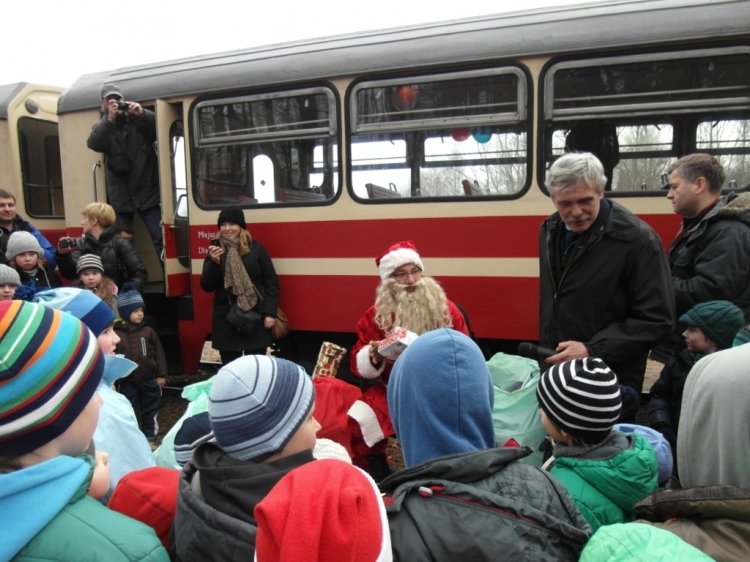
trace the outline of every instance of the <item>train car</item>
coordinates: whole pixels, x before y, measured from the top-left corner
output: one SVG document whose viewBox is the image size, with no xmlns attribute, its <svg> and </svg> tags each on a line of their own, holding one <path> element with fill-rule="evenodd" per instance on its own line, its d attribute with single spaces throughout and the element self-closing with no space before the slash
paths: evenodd
<svg viewBox="0 0 750 562">
<path fill-rule="evenodd" d="M 141 224 L 135 240 L 149 267 L 150 293 L 164 298 L 158 318 L 177 333 L 185 372 L 194 370 L 211 325 L 211 296 L 199 288 L 199 277 L 220 209 L 230 204 L 243 206 L 252 236 L 267 247 L 280 276 L 282 308 L 288 313 L 292 331 L 279 349 L 293 358 L 314 357 L 323 339 L 349 346 L 358 317 L 371 304 L 378 281 L 374 258 L 396 240 L 413 240 L 423 256 L 427 270 L 467 312 L 475 336 L 488 353 L 538 339 L 538 228 L 553 208 L 543 181 L 548 165 L 566 150 L 588 150 L 600 155 L 611 177 L 606 193 L 648 221 L 668 244 L 679 225 L 664 194 L 667 166 L 681 155 L 698 151 L 716 153 L 728 171 L 727 189 L 746 189 L 750 179 L 750 41 L 748 0 L 616 1 L 519 12 L 280 44 L 106 71 L 83 76 L 60 96 L 58 111 L 68 233 L 77 234 L 80 208 L 93 199 L 106 199 L 101 156 L 86 148 L 86 138 L 99 117 L 101 84 L 114 81 L 126 97 L 156 111 L 165 252 L 163 266 Z"/>
<path fill-rule="evenodd" d="M 27 83 L 17 83 L 0 86 L 0 188 L 15 196 L 17 213 L 34 224 L 50 242 L 55 243 L 65 231 L 65 223 L 59 137 L 57 118 L 57 102 L 63 88 Z"/>
</svg>

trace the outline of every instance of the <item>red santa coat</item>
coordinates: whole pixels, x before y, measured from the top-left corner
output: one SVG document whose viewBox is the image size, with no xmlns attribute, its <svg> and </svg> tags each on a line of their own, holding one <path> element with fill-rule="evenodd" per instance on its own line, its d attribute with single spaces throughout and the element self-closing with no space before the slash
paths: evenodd
<svg viewBox="0 0 750 562">
<path fill-rule="evenodd" d="M 362 454 L 380 442 L 394 434 L 387 403 L 386 385 L 393 365 L 392 361 L 385 359 L 378 369 L 372 365 L 369 356 L 369 341 L 381 341 L 386 335 L 375 323 L 375 308 L 373 304 L 362 316 L 357 325 L 358 340 L 351 350 L 350 361 L 352 373 L 366 379 L 381 377 L 379 381 L 366 389 L 360 400 L 355 401 L 349 410 L 348 415 L 358 426 L 365 447 L 357 448 L 358 435 L 352 438 L 353 454 Z M 447 301 L 453 329 L 469 335 L 468 328 L 463 314 L 451 300 Z"/>
</svg>

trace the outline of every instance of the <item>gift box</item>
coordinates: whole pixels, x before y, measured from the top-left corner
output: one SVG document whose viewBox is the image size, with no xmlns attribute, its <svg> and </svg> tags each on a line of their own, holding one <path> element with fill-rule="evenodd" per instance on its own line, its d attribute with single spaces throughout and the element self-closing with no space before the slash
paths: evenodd
<svg viewBox="0 0 750 562">
<path fill-rule="evenodd" d="M 321 346 L 316 364 L 312 374 L 312 378 L 321 377 L 335 377 L 340 364 L 346 352 L 346 348 L 337 345 L 331 342 L 324 341 Z"/>
<path fill-rule="evenodd" d="M 400 327 L 395 327 L 378 345 L 378 353 L 383 357 L 394 361 L 406 348 L 410 344 L 417 338 L 417 334 Z"/>
</svg>

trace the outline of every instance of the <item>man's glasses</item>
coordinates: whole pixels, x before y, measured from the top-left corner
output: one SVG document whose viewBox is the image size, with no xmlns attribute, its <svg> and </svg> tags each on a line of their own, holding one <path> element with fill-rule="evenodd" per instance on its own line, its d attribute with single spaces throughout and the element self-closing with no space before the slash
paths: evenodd
<svg viewBox="0 0 750 562">
<path fill-rule="evenodd" d="M 392 274 L 391 277 L 395 279 L 399 282 L 403 282 L 407 280 L 410 276 L 417 281 L 422 275 L 422 269 L 417 267 L 412 270 L 405 272 L 401 272 Z"/>
</svg>

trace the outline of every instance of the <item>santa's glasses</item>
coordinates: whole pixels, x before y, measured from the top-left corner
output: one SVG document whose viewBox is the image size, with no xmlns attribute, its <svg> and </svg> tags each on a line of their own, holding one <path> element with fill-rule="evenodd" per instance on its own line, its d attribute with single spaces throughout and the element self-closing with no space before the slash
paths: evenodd
<svg viewBox="0 0 750 562">
<path fill-rule="evenodd" d="M 421 278 L 422 274 L 422 269 L 417 267 L 409 271 L 405 271 L 395 272 L 390 276 L 401 283 L 407 281 L 411 277 L 412 279 L 417 280 Z"/>
</svg>

